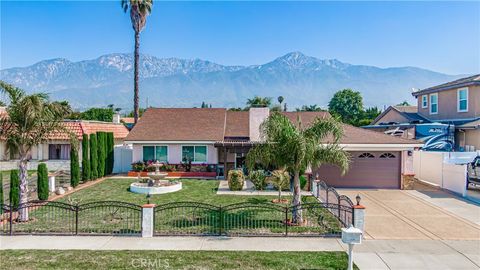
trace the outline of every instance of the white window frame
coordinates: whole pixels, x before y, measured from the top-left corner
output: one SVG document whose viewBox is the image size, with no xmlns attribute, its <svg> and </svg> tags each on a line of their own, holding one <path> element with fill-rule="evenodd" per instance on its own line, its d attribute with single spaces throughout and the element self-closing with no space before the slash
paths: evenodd
<svg viewBox="0 0 480 270">
<path fill-rule="evenodd" d="M 461 88 L 457 90 L 457 112 L 468 112 L 469 106 L 469 91 L 468 87 L 464 88 Z M 461 91 L 465 91 L 466 93 L 466 109 L 462 110 L 460 108 L 460 93 Z"/>
<path fill-rule="evenodd" d="M 193 159 L 192 164 L 208 164 L 208 146 L 206 145 L 181 145 L 181 162 L 183 162 L 183 147 L 194 147 L 194 161 Z M 197 147 L 205 147 L 206 149 L 206 160 L 204 161 L 196 161 L 195 152 L 195 148 Z"/>
<path fill-rule="evenodd" d="M 428 95 L 422 95 L 421 98 L 421 107 L 424 108 L 428 108 Z"/>
<path fill-rule="evenodd" d="M 154 160 L 157 160 L 156 153 L 156 147 L 159 146 L 161 147 L 164 146 L 167 148 L 167 160 L 166 162 L 169 162 L 169 149 L 168 145 L 164 145 L 150 144 L 145 144 L 147 145 L 142 145 L 142 161 L 144 160 L 143 151 L 143 147 L 148 146 L 146 147 L 151 146 L 155 147 L 154 148 Z M 166 161 L 158 161 L 160 162 L 164 162 Z"/>
<path fill-rule="evenodd" d="M 438 114 L 439 108 L 439 104 L 438 106 L 439 102 L 438 93 L 432 93 L 434 94 L 430 94 L 429 103 L 429 113 L 432 115 Z M 432 98 L 434 95 L 436 98 L 436 110 L 437 108 L 436 112 L 432 112 L 432 103 L 433 105 Z"/>
</svg>

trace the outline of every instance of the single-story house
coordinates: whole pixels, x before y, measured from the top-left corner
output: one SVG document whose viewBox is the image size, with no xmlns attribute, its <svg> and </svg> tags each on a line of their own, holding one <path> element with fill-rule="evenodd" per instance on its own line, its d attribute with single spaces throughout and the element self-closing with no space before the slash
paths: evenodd
<svg viewBox="0 0 480 270">
<path fill-rule="evenodd" d="M 157 160 L 171 164 L 180 164 L 184 158 L 191 158 L 192 164 L 203 165 L 213 165 L 219 168 L 217 172 L 219 176 L 223 176 L 223 171 L 244 166 L 245 157 L 251 147 L 261 142 L 260 125 L 270 114 L 270 110 L 266 108 L 252 108 L 248 111 L 229 111 L 223 108 L 149 108 L 130 132 L 125 140 L 125 144 L 131 144 L 133 149 L 132 162 L 152 160 Z M 422 146 L 420 142 L 415 140 L 400 138 L 343 124 L 344 130 L 344 135 L 339 144 L 352 155 L 352 163 L 349 172 L 343 177 L 335 166 L 323 165 L 319 168 L 313 168 L 312 173 L 333 186 L 342 187 L 402 188 L 402 175 L 413 173 L 413 162 L 412 151 Z M 317 117 L 321 118 L 330 117 L 329 112 L 281 112 L 292 121 L 301 120 L 304 125 L 308 125 Z"/>
<path fill-rule="evenodd" d="M 32 148 L 29 157 L 30 162 L 29 167 L 34 168 L 40 162 L 46 162 L 50 169 L 54 170 L 59 169 L 69 169 L 70 153 L 71 147 L 70 134 L 65 132 L 57 132 L 50 135 L 48 141 Z M 100 131 L 107 132 L 113 132 L 114 136 L 115 145 L 122 145 L 129 132 L 127 128 L 120 123 L 93 121 L 79 120 L 65 120 L 63 123 L 64 127 L 76 137 L 79 141 L 79 159 L 82 160 L 81 151 L 82 151 L 81 146 L 82 136 L 85 134 L 89 135 Z M 10 169 L 15 167 L 18 160 L 18 155 L 9 152 L 4 141 L 0 141 L 0 165 L 1 169 Z"/>
</svg>

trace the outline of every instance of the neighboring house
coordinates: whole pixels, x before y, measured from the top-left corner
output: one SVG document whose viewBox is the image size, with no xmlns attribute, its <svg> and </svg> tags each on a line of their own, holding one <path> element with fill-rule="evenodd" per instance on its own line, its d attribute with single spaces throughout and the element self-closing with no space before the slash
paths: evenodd
<svg viewBox="0 0 480 270">
<path fill-rule="evenodd" d="M 193 164 L 202 165 L 212 165 L 217 168 L 217 176 L 224 176 L 222 171 L 244 166 L 245 157 L 251 147 L 261 142 L 260 125 L 270 114 L 270 110 L 266 108 L 253 108 L 248 111 L 229 111 L 223 108 L 149 108 L 131 131 L 125 140 L 125 144 L 132 144 L 133 152 L 133 162 L 152 160 L 157 160 L 171 164 L 180 164 L 184 158 L 191 158 Z M 402 184 L 402 174 L 409 174 L 413 172 L 412 150 L 423 146 L 419 141 L 394 137 L 343 124 L 345 133 L 339 144 L 352 155 L 352 163 L 349 172 L 342 177 L 339 170 L 336 166 L 323 165 L 319 168 L 314 168 L 312 173 L 333 186 L 346 187 L 400 188 Z M 294 122 L 300 119 L 303 125 L 309 125 L 316 117 L 325 118 L 331 116 L 326 112 L 281 112 Z"/>
<path fill-rule="evenodd" d="M 426 150 L 447 150 L 472 151 L 480 149 L 480 74 L 414 92 L 413 96 L 417 98 L 418 106 L 390 106 L 371 123 L 367 128 L 393 135 L 424 140 Z"/>
<path fill-rule="evenodd" d="M 51 134 L 48 141 L 33 148 L 29 155 L 29 160 L 34 162 L 29 165 L 34 167 L 37 162 L 46 162 L 50 169 L 68 169 L 69 167 L 71 144 L 71 134 L 77 138 L 79 141 L 79 158 L 81 162 L 81 144 L 83 134 L 92 134 L 100 131 L 109 132 L 113 132 L 115 141 L 115 145 L 123 145 L 124 140 L 128 134 L 128 129 L 122 124 L 118 123 L 94 121 L 76 120 L 65 120 L 63 123 L 64 127 L 72 134 L 61 132 Z M 13 153 L 10 153 L 6 147 L 5 142 L 1 141 L 0 144 L 0 167 L 3 169 L 8 169 L 16 166 L 18 156 Z"/>
</svg>

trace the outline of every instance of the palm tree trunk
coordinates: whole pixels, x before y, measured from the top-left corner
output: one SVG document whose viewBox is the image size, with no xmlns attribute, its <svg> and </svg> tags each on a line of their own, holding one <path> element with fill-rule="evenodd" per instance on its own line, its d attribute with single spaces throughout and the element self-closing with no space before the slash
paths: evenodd
<svg viewBox="0 0 480 270">
<path fill-rule="evenodd" d="M 24 206 L 26 202 L 27 204 L 28 198 L 28 191 L 27 170 L 27 154 L 25 153 L 21 153 L 20 156 L 19 170 L 20 184 L 20 198 L 19 202 L 21 206 L 23 205 Z M 19 216 L 18 218 L 20 222 L 24 222 L 28 221 L 29 217 L 28 212 L 28 207 L 27 207 L 21 207 L 19 211 Z"/>
<path fill-rule="evenodd" d="M 299 171 L 295 171 L 294 174 L 294 184 L 293 205 L 293 211 L 292 215 L 293 219 L 293 223 L 302 224 L 303 222 L 302 212 L 301 207 L 301 191 L 300 184 Z"/>
<path fill-rule="evenodd" d="M 135 31 L 135 39 L 134 60 L 134 123 L 136 124 L 138 120 L 139 116 L 139 41 L 140 35 L 139 31 Z"/>
</svg>

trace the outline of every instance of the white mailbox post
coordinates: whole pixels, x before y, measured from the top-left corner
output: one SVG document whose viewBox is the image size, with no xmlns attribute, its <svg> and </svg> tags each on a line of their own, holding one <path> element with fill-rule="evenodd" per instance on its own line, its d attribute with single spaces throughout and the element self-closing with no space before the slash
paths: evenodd
<svg viewBox="0 0 480 270">
<path fill-rule="evenodd" d="M 346 244 L 348 244 L 348 270 L 353 270 L 353 246 L 359 244 L 361 244 L 362 235 L 362 231 L 361 230 L 350 225 L 350 227 L 348 228 L 342 228 L 342 242 Z"/>
</svg>

